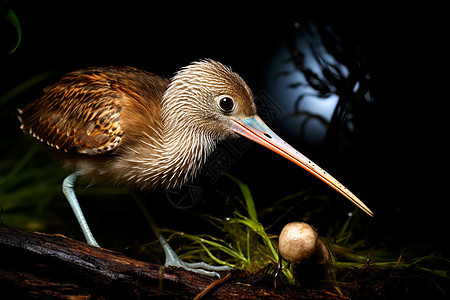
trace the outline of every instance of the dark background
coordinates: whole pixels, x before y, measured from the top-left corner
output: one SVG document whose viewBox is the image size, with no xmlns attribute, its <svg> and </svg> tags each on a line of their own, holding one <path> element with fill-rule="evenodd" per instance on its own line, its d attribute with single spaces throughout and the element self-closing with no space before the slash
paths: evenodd
<svg viewBox="0 0 450 300">
<path fill-rule="evenodd" d="M 1 20 L 0 95 L 30 78 L 51 71 L 50 75 L 15 96 L 1 107 L 2 139 L 15 140 L 22 136 L 13 110 L 40 96 L 43 87 L 54 82 L 64 73 L 87 66 L 104 65 L 131 65 L 169 77 L 179 68 L 197 59 L 212 58 L 230 66 L 245 79 L 255 94 L 267 90 L 267 69 L 278 46 L 293 40 L 297 31 L 295 23 L 330 27 L 348 43 L 356 46 L 372 77 L 370 88 L 374 98 L 374 104 L 353 112 L 361 116 L 347 153 L 341 154 L 339 145 L 324 144 L 311 146 L 287 133 L 277 130 L 280 136 L 289 136 L 288 141 L 340 179 L 374 211 L 375 218 L 360 215 L 360 233 L 372 247 L 390 247 L 399 253 L 413 245 L 420 245 L 424 254 L 436 251 L 441 255 L 448 256 L 447 238 L 448 222 L 447 162 L 443 152 L 447 147 L 443 129 L 447 102 L 445 90 L 447 70 L 443 65 L 448 59 L 443 48 L 449 34 L 444 35 L 443 12 L 439 4 L 420 4 L 413 6 L 370 5 L 348 6 L 270 4 L 247 8 L 243 3 L 209 2 L 207 6 L 195 7 L 184 4 L 157 5 L 153 2 L 136 4 L 132 1 L 97 4 L 81 1 L 50 3 L 40 1 L 24 4 L 20 1 L 12 1 L 3 6 L 13 10 L 21 23 L 22 39 L 17 51 L 9 55 L 17 40 L 15 29 L 5 19 Z M 316 187 L 307 201 L 301 203 L 287 219 L 305 218 L 307 209 L 325 207 L 321 213 L 324 217 L 315 224 L 323 233 L 346 218 L 353 207 L 350 203 L 289 162 L 255 144 L 230 166 L 229 172 L 250 185 L 258 208 L 269 207 L 272 202 L 312 185 Z M 126 224 L 126 210 L 108 219 L 100 206 L 110 206 L 104 197 L 89 213 L 94 222 L 111 224 L 109 231 L 116 230 L 119 224 Z M 216 182 L 201 181 L 207 196 L 210 191 L 229 189 L 221 178 Z M 63 200 L 59 200 L 64 222 L 75 223 Z M 2 149 L 3 160 L 16 159 L 10 153 L 20 153 L 20 149 Z M 18 148 L 32 145 L 31 139 L 21 139 Z M 81 238 L 77 228 L 66 234 Z M 314 199 L 314 194 L 326 194 L 326 199 Z M 128 231 L 141 230 L 132 223 Z M 270 125 L 277 129 L 277 120 L 271 120 Z M 192 218 L 182 211 L 175 214 Z M 105 237 L 109 229 L 99 230 Z M 320 213 L 310 220 L 319 220 Z M 107 220 L 98 221 L 100 215 Z"/>
</svg>

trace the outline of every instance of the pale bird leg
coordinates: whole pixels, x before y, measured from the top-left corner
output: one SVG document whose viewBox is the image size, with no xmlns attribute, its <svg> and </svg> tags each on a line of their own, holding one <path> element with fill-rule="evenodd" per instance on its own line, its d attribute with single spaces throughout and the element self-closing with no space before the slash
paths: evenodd
<svg viewBox="0 0 450 300">
<path fill-rule="evenodd" d="M 80 176 L 79 172 L 75 172 L 70 175 L 64 179 L 62 187 L 64 195 L 65 195 L 78 221 L 88 243 L 89 244 L 95 246 L 100 247 L 96 241 L 88 225 L 80 206 L 75 193 L 74 188 L 77 181 Z"/>
</svg>

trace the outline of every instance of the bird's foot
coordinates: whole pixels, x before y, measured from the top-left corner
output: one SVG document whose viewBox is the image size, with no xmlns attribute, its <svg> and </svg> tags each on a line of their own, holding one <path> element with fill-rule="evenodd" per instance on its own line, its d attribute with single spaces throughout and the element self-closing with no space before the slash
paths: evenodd
<svg viewBox="0 0 450 300">
<path fill-rule="evenodd" d="M 212 277 L 216 277 L 221 278 L 219 271 L 228 271 L 233 269 L 228 266 L 213 266 L 206 263 L 205 262 L 189 263 L 182 261 L 176 254 L 170 246 L 165 238 L 161 234 L 159 237 L 160 244 L 162 245 L 166 258 L 165 266 L 167 267 L 171 266 L 172 267 L 180 267 L 193 272 Z"/>
<path fill-rule="evenodd" d="M 227 271 L 232 270 L 232 268 L 228 266 L 213 266 L 206 263 L 205 262 L 189 263 L 183 261 L 179 258 L 177 257 L 174 259 L 166 260 L 165 266 L 171 266 L 180 267 L 192 272 L 198 273 L 204 275 L 208 275 L 206 276 L 221 278 L 220 273 L 219 275 L 218 271 Z"/>
</svg>

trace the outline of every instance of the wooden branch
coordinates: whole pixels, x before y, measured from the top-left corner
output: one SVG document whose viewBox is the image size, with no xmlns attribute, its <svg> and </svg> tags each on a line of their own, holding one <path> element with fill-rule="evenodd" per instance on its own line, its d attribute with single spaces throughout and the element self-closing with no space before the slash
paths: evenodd
<svg viewBox="0 0 450 300">
<path fill-rule="evenodd" d="M 0 225 L 0 299 L 126 299 L 159 298 L 196 299 L 204 298 L 215 299 L 280 299 L 315 298 L 336 299 L 385 297 L 392 298 L 408 295 L 422 296 L 426 298 L 445 295 L 449 281 L 430 276 L 428 273 L 412 268 L 382 268 L 371 266 L 350 270 L 335 270 L 334 274 L 339 278 L 337 282 L 327 281 L 317 281 L 296 286 L 280 285 L 275 289 L 273 276 L 260 271 L 254 274 L 236 270 L 230 274 L 224 273 L 221 281 L 177 268 L 164 268 L 160 266 L 126 257 L 123 254 L 96 247 L 59 235 L 53 235 L 27 231 Z M 308 271 L 304 274 L 309 278 L 312 273 Z"/>
<path fill-rule="evenodd" d="M 157 265 L 129 258 L 119 253 L 96 247 L 59 235 L 53 235 L 26 231 L 0 225 L 0 299 L 10 299 L 2 296 L 28 299 L 32 298 L 77 299 L 126 299 L 145 298 L 159 296 L 192 299 L 208 287 L 216 279 L 190 272 L 180 268 L 163 268 Z M 204 295 L 220 299 L 284 298 L 293 293 L 288 293 L 282 297 L 275 292 L 270 284 L 265 287 L 246 283 L 250 273 L 239 271 L 233 271 L 228 281 L 218 284 Z"/>
</svg>

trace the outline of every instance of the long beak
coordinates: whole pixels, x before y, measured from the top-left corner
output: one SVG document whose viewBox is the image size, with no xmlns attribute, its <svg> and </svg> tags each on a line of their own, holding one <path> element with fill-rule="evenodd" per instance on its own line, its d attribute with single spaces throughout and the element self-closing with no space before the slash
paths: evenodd
<svg viewBox="0 0 450 300">
<path fill-rule="evenodd" d="M 255 116 L 239 120 L 233 120 L 231 129 L 235 132 L 260 144 L 277 153 L 298 165 L 326 183 L 348 199 L 369 215 L 373 217 L 373 212 L 360 200 L 350 191 L 333 177 L 305 156 L 288 144 L 278 136 L 261 120 L 259 116 L 255 115 Z"/>
</svg>

